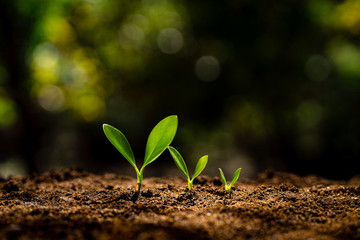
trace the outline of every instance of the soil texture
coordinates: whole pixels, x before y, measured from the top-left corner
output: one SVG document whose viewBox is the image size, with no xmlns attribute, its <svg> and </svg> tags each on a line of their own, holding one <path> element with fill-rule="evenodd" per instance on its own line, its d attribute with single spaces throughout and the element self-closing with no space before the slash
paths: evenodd
<svg viewBox="0 0 360 240">
<path fill-rule="evenodd" d="M 77 169 L 66 169 L 61 171 L 54 171 L 28 177 L 13 177 L 6 179 L 0 179 L 0 239 L 34 240 L 39 239 L 98 239 L 105 240 L 128 239 L 149 240 L 194 239 L 267 239 L 271 240 L 284 239 L 360 239 L 360 177 L 355 177 L 348 181 L 333 181 L 314 176 L 301 177 L 287 173 L 267 171 L 259 175 L 256 180 L 240 180 L 233 188 L 231 196 L 227 193 L 218 177 L 199 176 L 195 182 L 192 193 L 187 190 L 187 182 L 182 178 L 144 178 L 141 194 L 136 202 L 131 201 L 137 179 L 113 174 L 96 175 Z"/>
</svg>

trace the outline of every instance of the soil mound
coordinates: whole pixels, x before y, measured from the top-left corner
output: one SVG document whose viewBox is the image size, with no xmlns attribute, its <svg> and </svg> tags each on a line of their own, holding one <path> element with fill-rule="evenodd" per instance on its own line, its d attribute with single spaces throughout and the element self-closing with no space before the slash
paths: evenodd
<svg viewBox="0 0 360 240">
<path fill-rule="evenodd" d="M 179 178 L 148 178 L 144 180 L 140 197 L 135 204 L 131 200 L 137 180 L 133 178 L 110 174 L 96 175 L 77 169 L 66 169 L 62 171 L 54 171 L 28 177 L 16 177 L 0 180 L 0 239 L 34 240 L 39 239 L 112 239 L 150 239 L 159 240 L 182 239 L 272 239 L 360 239 L 360 178 L 356 177 L 348 181 L 333 181 L 314 176 L 301 177 L 286 173 L 267 171 L 263 173 L 255 180 L 242 180 L 234 186 L 231 196 L 225 191 L 218 177 L 200 176 L 194 183 L 193 191 L 188 193 L 186 180 Z"/>
</svg>

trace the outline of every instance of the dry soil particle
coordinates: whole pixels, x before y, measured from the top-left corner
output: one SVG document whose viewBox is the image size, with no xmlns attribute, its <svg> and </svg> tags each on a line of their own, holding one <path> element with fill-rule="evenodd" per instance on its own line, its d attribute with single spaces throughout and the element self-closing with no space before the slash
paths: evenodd
<svg viewBox="0 0 360 240">
<path fill-rule="evenodd" d="M 23 240 L 50 239 L 112 239 L 153 239 L 157 240 L 184 239 L 302 239 L 360 239 L 360 178 L 354 178 L 347 182 L 336 182 L 313 176 L 303 178 L 291 174 L 268 171 L 259 175 L 258 179 L 253 181 L 245 180 L 235 184 L 231 198 L 225 191 L 218 178 L 202 176 L 195 182 L 193 192 L 188 192 L 186 182 L 180 178 L 149 178 L 144 180 L 141 195 L 135 204 L 131 200 L 136 182 L 134 178 L 119 176 L 112 174 L 96 175 L 76 169 L 68 169 L 61 171 L 54 171 L 28 177 L 14 177 L 0 182 L 0 239 L 19 239 Z"/>
</svg>

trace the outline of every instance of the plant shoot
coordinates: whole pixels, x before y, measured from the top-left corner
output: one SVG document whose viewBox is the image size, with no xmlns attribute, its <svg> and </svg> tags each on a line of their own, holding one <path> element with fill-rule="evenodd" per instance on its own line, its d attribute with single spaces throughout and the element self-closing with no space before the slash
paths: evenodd
<svg viewBox="0 0 360 240">
<path fill-rule="evenodd" d="M 202 172 L 206 165 L 208 161 L 208 155 L 206 155 L 200 158 L 198 161 L 197 165 L 196 165 L 194 173 L 191 179 L 190 178 L 186 164 L 184 160 L 180 154 L 174 147 L 170 146 L 169 145 L 168 149 L 170 153 L 173 158 L 175 163 L 187 179 L 188 183 L 188 188 L 191 192 L 193 186 L 193 182 L 196 177 Z"/>
<path fill-rule="evenodd" d="M 136 172 L 137 178 L 137 183 L 135 193 L 132 199 L 135 203 L 139 195 L 143 178 L 143 172 L 145 167 L 149 164 L 154 161 L 163 153 L 173 140 L 177 130 L 178 120 L 176 115 L 172 115 L 165 118 L 158 123 L 152 130 L 148 138 L 146 146 L 145 153 L 144 161 L 142 166 L 139 170 L 136 164 L 134 155 L 129 143 L 124 134 L 119 130 L 112 126 L 107 124 L 103 124 L 103 130 L 105 134 L 108 139 L 112 144 L 134 168 Z"/>
<path fill-rule="evenodd" d="M 241 170 L 241 168 L 238 168 L 235 172 L 231 181 L 229 185 L 228 185 L 225 177 L 223 172 L 221 168 L 219 168 L 220 173 L 222 182 L 223 182 L 225 186 L 225 190 L 229 192 L 229 194 L 231 193 L 231 189 L 233 184 L 238 180 Z"/>
</svg>

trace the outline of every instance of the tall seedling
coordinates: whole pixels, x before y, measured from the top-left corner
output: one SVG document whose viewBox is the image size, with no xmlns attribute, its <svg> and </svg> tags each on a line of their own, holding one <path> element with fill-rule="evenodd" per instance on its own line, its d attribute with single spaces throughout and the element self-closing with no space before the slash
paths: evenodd
<svg viewBox="0 0 360 240">
<path fill-rule="evenodd" d="M 142 166 L 139 170 L 136 164 L 134 155 L 132 150 L 128 141 L 122 132 L 112 126 L 107 124 L 103 124 L 103 130 L 105 134 L 108 139 L 113 145 L 133 167 L 135 169 L 137 177 L 137 183 L 135 193 L 132 199 L 135 203 L 139 195 L 143 178 L 143 172 L 145 167 L 149 164 L 157 159 L 165 150 L 170 144 L 174 138 L 176 133 L 178 124 L 178 120 L 176 115 L 172 115 L 165 118 L 158 123 L 152 130 L 148 138 L 146 146 L 144 161 Z"/>
</svg>

